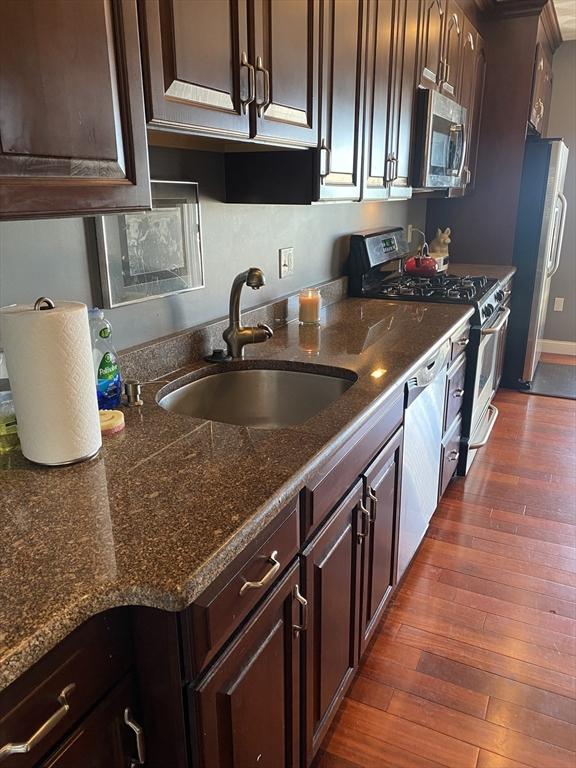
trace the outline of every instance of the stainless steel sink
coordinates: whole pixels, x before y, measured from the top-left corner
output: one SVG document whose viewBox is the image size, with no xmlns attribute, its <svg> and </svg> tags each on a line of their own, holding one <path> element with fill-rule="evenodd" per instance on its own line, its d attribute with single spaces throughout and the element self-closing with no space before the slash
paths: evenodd
<svg viewBox="0 0 576 768">
<path fill-rule="evenodd" d="M 357 377 L 353 372 L 342 369 L 339 375 L 328 374 L 319 366 L 320 371 L 258 368 L 248 368 L 210 372 L 163 395 L 161 390 L 158 399 L 159 405 L 168 411 L 199 418 L 244 426 L 271 429 L 303 423 L 337 399 L 356 381 Z"/>
</svg>

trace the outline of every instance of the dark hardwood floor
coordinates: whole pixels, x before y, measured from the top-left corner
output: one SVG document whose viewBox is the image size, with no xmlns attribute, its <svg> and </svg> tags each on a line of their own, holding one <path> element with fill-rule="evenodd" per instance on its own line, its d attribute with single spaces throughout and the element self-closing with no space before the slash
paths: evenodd
<svg viewBox="0 0 576 768">
<path fill-rule="evenodd" d="M 314 768 L 575 768 L 576 756 L 576 402 L 500 390 L 495 400 L 501 413 L 487 448 L 480 454 L 467 478 L 453 481 L 434 516 L 424 542 L 390 608 L 325 741 Z"/>
</svg>

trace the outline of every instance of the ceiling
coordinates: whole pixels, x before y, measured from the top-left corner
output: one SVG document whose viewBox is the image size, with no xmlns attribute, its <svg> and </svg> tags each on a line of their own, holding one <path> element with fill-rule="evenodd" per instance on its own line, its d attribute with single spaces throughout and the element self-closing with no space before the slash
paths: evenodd
<svg viewBox="0 0 576 768">
<path fill-rule="evenodd" d="M 562 36 L 564 41 L 576 39 L 576 0 L 553 0 Z"/>
</svg>

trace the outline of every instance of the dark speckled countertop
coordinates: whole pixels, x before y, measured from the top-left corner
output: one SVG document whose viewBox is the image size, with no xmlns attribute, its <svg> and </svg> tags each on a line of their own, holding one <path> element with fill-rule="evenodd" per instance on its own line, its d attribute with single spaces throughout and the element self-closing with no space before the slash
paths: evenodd
<svg viewBox="0 0 576 768">
<path fill-rule="evenodd" d="M 304 424 L 278 430 L 253 429 L 185 417 L 164 411 L 153 400 L 159 384 L 144 386 L 145 406 L 126 411 L 126 430 L 105 440 L 101 454 L 92 461 L 66 468 L 46 469 L 31 465 L 17 453 L 0 458 L 0 691 L 88 618 L 111 607 L 136 604 L 177 611 L 188 606 L 262 528 L 267 525 L 320 467 L 332 452 L 402 383 L 433 348 L 450 336 L 472 311 L 467 306 L 347 299 L 323 310 L 318 355 L 306 351 L 317 342 L 313 332 L 294 321 L 276 331 L 272 341 L 246 348 L 246 358 L 315 363 L 349 369 L 359 378 L 338 400 Z M 203 362 L 181 370 L 169 378 L 181 376 L 205 366 Z M 375 380 L 369 373 L 383 367 L 385 375 Z"/>
</svg>

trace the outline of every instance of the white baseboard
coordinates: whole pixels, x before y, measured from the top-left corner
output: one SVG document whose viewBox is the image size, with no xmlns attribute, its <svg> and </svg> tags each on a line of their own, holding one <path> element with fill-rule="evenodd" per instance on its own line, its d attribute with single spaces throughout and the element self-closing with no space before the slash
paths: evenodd
<svg viewBox="0 0 576 768">
<path fill-rule="evenodd" d="M 576 356 L 576 342 L 548 340 L 543 339 L 541 342 L 541 351 L 549 353 L 565 355 L 572 355 Z"/>
</svg>

